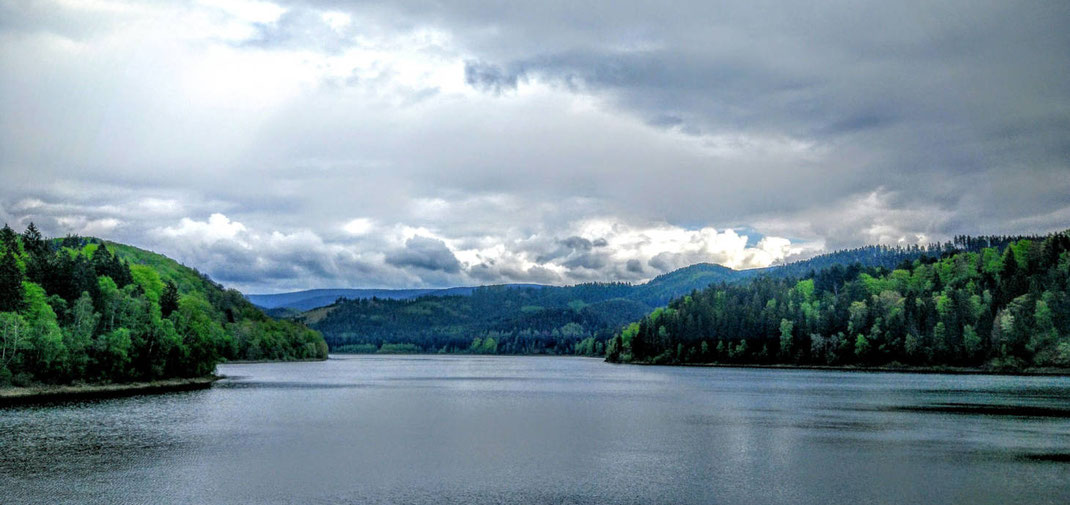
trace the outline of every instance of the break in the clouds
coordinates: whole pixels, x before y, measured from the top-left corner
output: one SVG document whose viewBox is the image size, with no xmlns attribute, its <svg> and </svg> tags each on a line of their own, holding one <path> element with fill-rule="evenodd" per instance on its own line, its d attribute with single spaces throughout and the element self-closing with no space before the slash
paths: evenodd
<svg viewBox="0 0 1070 505">
<path fill-rule="evenodd" d="M 82 233 L 123 241 L 169 254 L 236 288 L 258 291 L 334 286 L 387 287 L 523 282 L 639 281 L 687 264 L 709 260 L 737 268 L 759 267 L 832 248 L 945 239 L 955 234 L 1047 232 L 1070 227 L 1070 18 L 1067 2 L 646 2 L 512 3 L 395 1 L 385 2 L 216 0 L 159 2 L 105 0 L 0 2 L 0 219 L 21 227 L 33 219 L 49 234 Z"/>
</svg>

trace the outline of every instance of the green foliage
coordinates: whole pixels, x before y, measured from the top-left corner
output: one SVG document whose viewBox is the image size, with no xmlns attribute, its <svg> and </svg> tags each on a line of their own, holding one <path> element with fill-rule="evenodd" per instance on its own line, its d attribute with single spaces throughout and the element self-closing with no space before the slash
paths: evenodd
<svg viewBox="0 0 1070 505">
<path fill-rule="evenodd" d="M 335 352 L 341 353 L 360 354 L 373 354 L 378 352 L 378 347 L 372 344 L 352 344 L 350 345 L 346 345 L 340 346 L 335 349 Z"/>
<path fill-rule="evenodd" d="M 22 301 L 23 271 L 19 264 L 16 251 L 6 245 L 0 248 L 0 312 L 13 312 L 22 309 Z"/>
<path fill-rule="evenodd" d="M 380 354 L 414 354 L 420 352 L 420 348 L 412 344 L 384 344 L 376 351 Z"/>
<path fill-rule="evenodd" d="M 833 266 L 807 274 L 802 280 L 761 276 L 748 283 L 724 284 L 689 294 L 625 327 L 610 340 L 608 361 L 666 362 L 738 362 L 761 363 L 771 360 L 826 365 L 862 364 L 875 365 L 887 364 L 985 366 L 1001 369 L 1028 366 L 1067 366 L 1070 362 L 1070 231 L 1034 239 L 1008 240 L 997 237 L 956 239 L 966 250 L 947 250 L 938 258 L 923 257 L 897 265 L 895 269 Z M 700 346 L 708 340 L 718 342 L 712 350 Z"/>
<path fill-rule="evenodd" d="M 970 324 L 963 327 L 963 342 L 965 357 L 969 360 L 975 360 L 977 356 L 982 350 L 982 339 Z"/>
<path fill-rule="evenodd" d="M 780 351 L 781 359 L 790 360 L 793 349 L 793 337 L 792 333 L 794 328 L 794 322 L 785 318 L 782 318 L 780 324 Z"/>
<path fill-rule="evenodd" d="M 858 360 L 862 362 L 866 362 L 872 348 L 869 340 L 864 335 L 860 334 L 856 338 L 854 348 L 854 352 Z"/>
<path fill-rule="evenodd" d="M 0 378 L 7 382 L 12 378 L 12 369 L 18 369 L 22 364 L 23 354 L 31 348 L 29 338 L 29 328 L 24 318 L 20 314 L 9 312 L 0 312 Z"/>
<path fill-rule="evenodd" d="M 493 354 L 497 352 L 498 346 L 497 340 L 491 337 L 483 338 L 476 337 L 472 341 L 468 349 L 469 352 L 475 354 Z M 386 345 L 398 345 L 396 344 L 383 344 Z"/>
<path fill-rule="evenodd" d="M 70 236 L 60 241 L 44 240 L 32 225 L 20 236 L 0 232 L 0 274 L 4 257 L 13 258 L 7 251 L 14 250 L 26 260 L 8 263 L 10 273 L 19 272 L 18 304 L 9 303 L 0 309 L 0 384 L 26 385 L 32 383 L 111 382 L 197 376 L 211 373 L 220 360 L 252 357 L 275 360 L 325 359 L 328 348 L 319 333 L 293 322 L 272 320 L 246 301 L 238 292 L 225 290 L 203 276 L 164 257 L 127 246 Z"/>
<path fill-rule="evenodd" d="M 794 291 L 805 301 L 812 300 L 815 288 L 815 284 L 813 279 L 804 279 L 795 284 Z"/>
<path fill-rule="evenodd" d="M 487 353 L 486 341 L 491 338 L 496 345 L 493 353 L 518 354 L 574 354 L 580 342 L 592 337 L 599 345 L 592 347 L 604 352 L 606 341 L 618 327 L 649 312 L 651 307 L 640 302 L 612 296 L 632 289 L 625 284 L 575 286 L 567 288 L 521 288 L 489 287 L 477 288 L 469 296 L 427 297 L 405 300 L 369 299 L 343 301 L 329 307 L 308 312 L 301 318 L 310 326 L 322 332 L 334 350 L 356 345 L 413 344 L 425 352 Z M 472 349 L 472 341 L 480 338 L 480 348 Z"/>
<path fill-rule="evenodd" d="M 574 354 L 582 356 L 599 356 L 603 355 L 605 351 L 603 343 L 598 341 L 593 337 L 589 337 L 577 343 L 574 352 Z"/>
<path fill-rule="evenodd" d="M 650 317 L 679 321 L 680 329 L 668 324 L 664 339 L 655 324 L 641 333 L 624 328 L 675 299 L 671 307 L 706 303 L 700 291 L 715 286 L 729 290 L 756 282 L 790 282 L 791 294 L 766 297 L 763 302 L 773 302 L 743 326 L 759 325 L 763 335 L 774 335 L 782 318 L 799 314 L 801 318 L 787 317 L 795 323 L 793 356 L 808 357 L 808 336 L 815 326 L 828 324 L 822 318 L 835 308 L 825 294 L 864 274 L 872 281 L 866 286 L 854 281 L 852 299 L 871 307 L 884 292 L 904 294 L 913 285 L 930 285 L 939 281 L 931 266 L 934 256 L 959 249 L 979 252 L 986 247 L 1004 247 L 1013 237 L 957 237 L 953 243 L 905 247 L 872 246 L 836 252 L 792 264 L 763 269 L 737 271 L 717 265 L 698 264 L 663 274 L 644 284 L 592 283 L 569 286 L 519 287 L 484 287 L 474 289 L 470 296 L 427 297 L 402 300 L 372 299 L 342 300 L 295 318 L 320 331 L 333 349 L 364 345 L 378 347 L 388 343 L 412 343 L 425 352 L 469 352 L 473 338 L 495 338 L 498 354 L 585 354 L 590 346 L 580 344 L 591 337 L 614 361 L 647 360 L 663 354 L 673 360 L 726 360 L 728 351 L 702 353 L 697 345 L 686 341 L 683 350 L 662 348 L 679 333 L 699 336 L 711 323 L 701 311 L 679 317 L 665 308 Z M 735 341 L 745 337 L 732 328 L 723 328 L 715 340 Z M 874 316 L 866 310 L 854 334 L 870 331 Z M 897 325 L 896 332 L 908 323 L 901 314 L 884 319 Z M 771 359 L 779 356 L 780 342 L 771 342 L 766 355 Z M 707 301 L 715 311 L 724 311 L 729 299 Z M 916 278 L 911 265 L 924 257 Z M 849 349 L 835 356 L 837 360 L 852 354 Z M 885 278 L 885 271 L 899 269 L 891 278 Z M 760 355 L 760 347 L 746 357 Z M 659 353 L 647 355 L 655 347 Z"/>
<path fill-rule="evenodd" d="M 176 284 L 169 280 L 163 290 L 159 298 L 160 310 L 163 317 L 169 317 L 173 312 L 179 308 L 179 299 L 178 290 Z"/>
<path fill-rule="evenodd" d="M 131 265 L 130 269 L 133 281 L 143 289 L 146 298 L 156 303 L 160 303 L 161 297 L 165 290 L 165 285 L 157 272 L 150 267 L 145 265 Z M 177 287 L 174 294 L 173 303 L 171 310 L 177 307 Z"/>
</svg>

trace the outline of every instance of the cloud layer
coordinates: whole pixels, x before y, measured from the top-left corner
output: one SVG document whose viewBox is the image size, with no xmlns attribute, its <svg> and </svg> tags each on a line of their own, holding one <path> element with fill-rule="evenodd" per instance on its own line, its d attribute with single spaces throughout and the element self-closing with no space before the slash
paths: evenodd
<svg viewBox="0 0 1070 505">
<path fill-rule="evenodd" d="M 34 219 L 48 234 L 85 233 L 125 241 L 175 256 L 227 284 L 254 292 L 328 286 L 402 287 L 507 282 L 638 281 L 700 260 L 751 268 L 831 248 L 944 239 L 958 233 L 1046 232 L 1070 227 L 1070 11 L 1064 2 L 884 2 L 801 4 L 786 2 L 546 3 L 488 6 L 484 2 L 190 1 L 156 2 L 41 0 L 0 4 L 0 218 L 20 227 Z"/>
</svg>

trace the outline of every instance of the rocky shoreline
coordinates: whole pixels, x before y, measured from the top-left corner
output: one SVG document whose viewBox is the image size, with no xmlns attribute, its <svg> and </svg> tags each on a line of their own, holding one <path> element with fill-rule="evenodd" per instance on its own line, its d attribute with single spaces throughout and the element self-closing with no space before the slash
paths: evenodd
<svg viewBox="0 0 1070 505">
<path fill-rule="evenodd" d="M 0 388 L 0 407 L 47 402 L 118 397 L 207 389 L 216 381 L 223 377 L 213 375 L 208 377 L 170 379 L 147 382 L 116 384 L 97 384 L 15 387 Z"/>
</svg>

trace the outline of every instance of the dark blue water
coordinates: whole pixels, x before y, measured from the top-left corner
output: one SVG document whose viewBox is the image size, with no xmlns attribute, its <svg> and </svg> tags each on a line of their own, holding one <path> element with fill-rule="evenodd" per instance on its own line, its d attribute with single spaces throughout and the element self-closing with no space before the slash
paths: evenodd
<svg viewBox="0 0 1070 505">
<path fill-rule="evenodd" d="M 807 503 L 1070 503 L 1070 378 L 1057 378 L 617 366 L 590 359 L 534 357 L 369 357 L 336 357 L 326 362 L 219 366 L 230 378 L 205 391 L 0 410 L 0 503 L 400 504 Z"/>
</svg>

